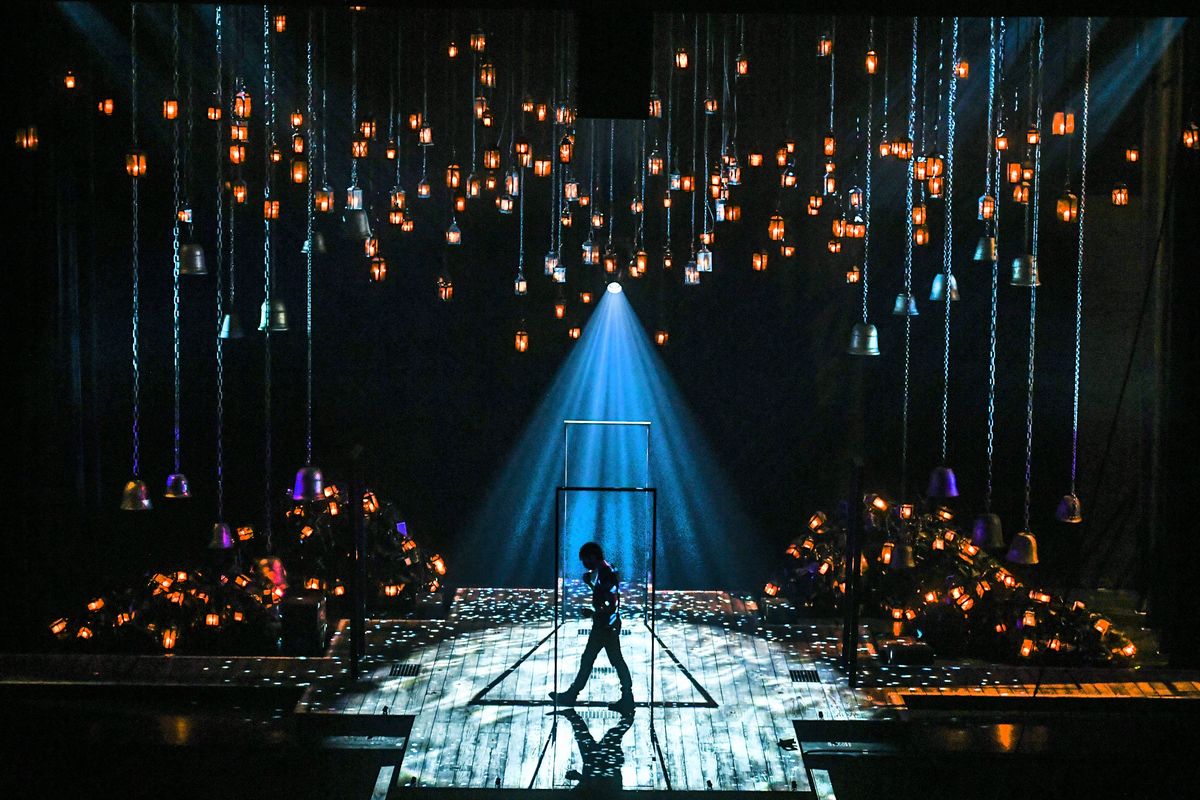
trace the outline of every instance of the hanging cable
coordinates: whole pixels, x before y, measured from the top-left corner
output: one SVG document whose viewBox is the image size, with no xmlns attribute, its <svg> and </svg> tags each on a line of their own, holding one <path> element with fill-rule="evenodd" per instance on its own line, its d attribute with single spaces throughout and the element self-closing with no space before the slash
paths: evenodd
<svg viewBox="0 0 1200 800">
<path fill-rule="evenodd" d="M 358 87 L 357 83 L 358 67 L 358 27 L 357 23 L 358 15 L 352 8 L 350 15 L 351 33 L 351 108 L 350 112 L 352 131 L 352 138 L 357 136 L 358 116 Z M 358 167 L 358 158 L 351 158 L 351 178 L 350 182 L 352 187 L 357 187 Z M 428 124 L 428 120 L 424 119 L 423 124 Z"/>
<path fill-rule="evenodd" d="M 904 356 L 902 410 L 901 453 L 901 497 L 907 498 L 907 481 L 911 354 L 911 314 L 904 310 Z M 915 303 L 912 294 L 914 177 L 915 158 L 911 157 L 906 160 L 907 183 L 906 194 L 906 223 L 904 286 L 905 303 Z M 914 16 L 912 22 L 910 88 L 906 135 L 910 143 L 914 140 L 916 128 L 918 58 L 918 17 Z"/>
<path fill-rule="evenodd" d="M 957 81 L 954 73 L 958 58 L 958 40 L 959 20 L 957 16 L 952 18 L 952 25 L 947 93 L 947 139 L 945 195 L 945 231 L 943 243 L 944 317 L 944 340 L 941 439 L 941 464 L 946 465 L 948 453 L 948 425 L 951 311 L 952 288 L 953 232 L 954 143 L 956 115 L 955 110 Z"/>
<path fill-rule="evenodd" d="M 996 134 L 1000 125 L 993 116 L 993 104 L 995 95 L 1002 76 L 1004 56 L 1004 17 L 999 17 L 1000 32 L 998 42 L 996 38 L 996 19 L 992 18 L 989 24 L 989 92 L 987 173 L 985 194 L 991 195 L 994 186 L 996 195 L 989 227 L 997 241 L 996 246 L 998 252 L 999 217 L 1000 210 L 999 193 L 999 180 L 1000 158 L 995 149 Z M 991 259 L 991 273 L 989 327 L 987 424 L 987 458 L 984 503 L 984 513 L 991 513 L 991 506 L 993 487 L 995 417 L 996 357 L 998 306 L 999 261 L 997 257 Z M 998 119 L 1003 119 L 1003 96 L 1001 91 Z"/>
<path fill-rule="evenodd" d="M 180 178 L 180 136 L 178 119 L 172 119 L 173 201 L 172 249 L 172 315 L 173 369 L 173 475 L 181 472 L 181 368 L 180 345 L 180 274 L 181 270 L 180 247 L 180 215 L 181 211 Z M 180 42 L 178 3 L 172 5 L 172 31 L 173 97 L 177 103 L 180 96 L 179 48 Z"/>
<path fill-rule="evenodd" d="M 1082 297 L 1084 256 L 1086 187 L 1087 172 L 1091 59 L 1092 18 L 1088 16 L 1086 21 L 1085 34 L 1085 66 L 1082 108 L 1081 157 L 1081 181 L 1079 197 L 1077 261 L 1076 269 L 1075 325 L 1072 425 L 1072 448 L 1070 482 L 1071 495 L 1076 495 L 1079 417 L 1081 351 L 1082 315 Z"/>
<path fill-rule="evenodd" d="M 1036 283 L 1030 289 L 1028 372 L 1026 422 L 1025 480 L 1024 493 L 1024 530 L 1029 532 L 1030 522 L 1033 427 L 1034 381 L 1037 288 Z M 1031 252 L 1036 265 L 1038 254 L 1038 219 L 1039 215 L 1041 150 L 1040 146 L 1034 146 L 1034 178 L 1031 203 L 1032 207 Z M 1034 109 L 1035 118 L 1034 125 L 1039 132 L 1042 128 L 1043 90 L 1042 69 L 1044 62 L 1045 24 L 1044 17 L 1038 17 L 1037 70 L 1037 91 Z"/>
<path fill-rule="evenodd" d="M 223 127 L 219 119 L 215 125 L 216 203 L 216 336 L 215 342 L 217 399 L 216 406 L 216 510 L 218 522 L 224 520 L 224 376 L 222 327 L 224 314 L 223 296 L 224 215 L 222 210 L 225 199 L 224 180 Z M 215 96 L 215 108 L 223 109 L 223 64 L 222 5 L 216 4 L 214 20 L 216 67 L 217 76 Z"/>
<path fill-rule="evenodd" d="M 135 481 L 140 479 L 140 360 L 139 347 L 140 289 L 139 176 L 134 174 L 131 178 L 131 272 L 132 284 L 131 329 L 132 397 L 132 475 Z M 137 107 L 138 89 L 137 32 L 137 3 L 131 3 L 131 42 L 131 145 L 134 158 L 138 158 L 138 111 Z"/>
<path fill-rule="evenodd" d="M 313 447 L 313 279 L 315 198 L 312 171 L 308 170 L 307 177 L 305 271 L 306 311 L 306 374 L 305 465 L 311 467 Z M 314 109 L 314 11 L 310 8 L 308 16 L 308 34 L 306 46 L 306 63 L 307 101 L 306 116 L 310 142 L 312 137 Z"/>
<path fill-rule="evenodd" d="M 263 269 L 264 299 L 262 320 L 260 326 L 264 333 L 264 529 L 268 549 L 270 549 L 273 508 L 272 497 L 272 421 L 271 417 L 272 383 L 271 337 L 273 317 L 272 299 L 271 224 L 270 215 L 264 212 Z M 270 43 L 271 33 L 269 5 L 263 5 L 263 85 L 266 120 L 264 190 L 264 202 L 271 200 L 272 173 L 270 152 L 273 148 L 275 117 Z"/>
<path fill-rule="evenodd" d="M 868 102 L 867 106 L 865 176 L 864 209 L 864 235 L 862 281 L 862 320 L 865 325 L 868 321 L 868 307 L 870 264 L 871 213 L 873 148 L 873 123 L 874 83 L 873 76 L 868 75 Z M 874 16 L 870 21 L 870 38 L 872 49 L 874 42 Z"/>
</svg>

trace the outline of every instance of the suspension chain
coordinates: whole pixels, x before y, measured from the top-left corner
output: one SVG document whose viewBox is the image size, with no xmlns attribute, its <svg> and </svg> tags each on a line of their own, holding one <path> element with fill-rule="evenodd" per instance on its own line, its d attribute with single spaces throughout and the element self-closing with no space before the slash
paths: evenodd
<svg viewBox="0 0 1200 800">
<path fill-rule="evenodd" d="M 1082 316 L 1082 306 L 1086 199 L 1087 193 L 1087 159 L 1091 65 L 1092 17 L 1086 19 L 1085 48 L 1085 66 L 1082 109 L 1081 158 L 1081 181 L 1079 197 L 1077 260 L 1075 310 L 1075 335 L 1073 389 L 1071 480 L 1071 494 L 1076 492 L 1079 419 Z"/>
<path fill-rule="evenodd" d="M 132 474 L 135 479 L 140 477 L 140 365 L 139 342 L 140 300 L 140 274 L 139 263 L 140 251 L 139 212 L 139 179 L 135 175 L 131 180 L 131 209 L 132 223 L 131 256 L 132 298 L 131 321 L 132 391 Z M 137 3 L 131 3 L 131 113 L 132 149 L 136 154 L 138 145 L 137 106 L 138 67 L 136 42 L 137 26 Z"/>
<path fill-rule="evenodd" d="M 272 301 L 271 221 L 268 215 L 264 213 L 264 244 L 263 257 L 264 307 L 266 314 L 264 333 L 264 489 L 265 514 L 264 528 L 268 549 L 271 545 L 273 508 L 272 497 L 272 421 L 271 417 L 272 383 L 271 337 Z M 270 157 L 274 133 L 274 101 L 270 43 L 271 33 L 269 6 L 263 5 L 263 73 L 264 103 L 267 113 L 266 150 L 264 189 L 264 201 L 271 198 L 272 171 Z"/>
<path fill-rule="evenodd" d="M 901 497 L 907 497 L 907 477 L 910 389 L 911 323 L 911 315 L 904 314 L 904 356 L 901 445 Z M 904 291 L 911 303 L 913 254 L 913 221 L 912 217 L 914 188 L 914 177 L 913 166 L 915 159 L 910 157 L 907 164 L 906 219 Z M 914 16 L 912 22 L 912 48 L 909 103 L 907 121 L 907 139 L 911 143 L 915 136 L 918 60 L 918 17 Z"/>
<path fill-rule="evenodd" d="M 216 334 L 216 370 L 217 392 L 216 417 L 216 505 L 218 522 L 224 519 L 224 385 L 223 340 L 220 335 L 224 312 L 223 302 L 224 200 L 224 162 L 222 143 L 223 125 L 218 120 L 215 127 L 217 183 L 216 190 Z M 217 77 L 215 98 L 216 108 L 223 108 L 223 67 L 222 6 L 218 3 L 215 7 L 215 32 Z"/>
<path fill-rule="evenodd" d="M 176 117 L 172 122 L 173 199 L 172 252 L 172 298 L 173 362 L 174 379 L 173 386 L 173 445 L 174 473 L 180 473 L 181 452 L 181 370 L 180 345 L 180 210 L 180 144 L 179 121 Z M 177 103 L 180 95 L 179 53 L 180 36 L 178 3 L 172 5 L 172 33 L 173 97 Z"/>
<path fill-rule="evenodd" d="M 1027 400 L 1026 419 L 1026 447 L 1024 501 L 1024 529 L 1029 530 L 1030 521 L 1033 425 L 1034 378 L 1036 327 L 1036 313 L 1037 287 L 1030 287 L 1030 299 Z M 1034 183 L 1032 189 L 1032 213 L 1031 250 L 1036 264 L 1038 249 L 1038 209 L 1040 197 L 1040 181 L 1041 147 L 1036 145 L 1034 153 Z M 1038 25 L 1037 72 L 1037 92 L 1035 104 L 1035 126 L 1040 132 L 1042 125 L 1043 97 L 1042 69 L 1044 62 L 1045 23 L 1043 17 L 1039 17 Z"/>
<path fill-rule="evenodd" d="M 959 19 L 956 15 L 952 20 L 952 25 L 947 92 L 947 136 L 945 205 L 945 232 L 943 244 L 944 308 L 944 339 L 941 438 L 941 460 L 945 465 L 948 454 L 948 427 L 950 360 L 951 303 L 952 293 L 951 289 L 953 253 L 953 202 L 955 131 L 956 123 L 956 89 L 957 81 L 955 72 L 958 59 L 958 41 Z"/>
<path fill-rule="evenodd" d="M 868 75 L 868 93 L 865 178 L 864 207 L 865 222 L 862 277 L 862 318 L 864 324 L 868 322 L 868 307 L 870 264 L 871 218 L 873 143 L 874 79 Z M 874 16 L 870 24 L 870 38 L 872 48 L 874 43 Z"/>
</svg>

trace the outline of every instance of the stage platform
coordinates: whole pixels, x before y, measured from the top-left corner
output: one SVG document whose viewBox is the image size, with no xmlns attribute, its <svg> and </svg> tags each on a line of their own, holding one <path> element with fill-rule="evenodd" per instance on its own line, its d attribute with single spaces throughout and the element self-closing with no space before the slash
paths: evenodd
<svg viewBox="0 0 1200 800">
<path fill-rule="evenodd" d="M 375 620 L 367 622 L 367 657 L 359 680 L 349 676 L 349 632 L 343 620 L 322 657 L 77 654 L 0 654 L 0 686 L 16 692 L 72 690 L 81 696 L 109 687 L 131 687 L 141 693 L 192 688 L 208 692 L 252 692 L 284 699 L 304 736 L 325 746 L 378 750 L 380 798 L 411 786 L 482 791 L 567 790 L 585 773 L 601 788 L 652 791 L 797 791 L 820 795 L 821 763 L 858 742 L 887 738 L 916 721 L 1014 711 L 1036 716 L 1074 711 L 1131 714 L 1174 708 L 1200 708 L 1200 675 L 1162 669 L 1066 669 L 940 661 L 925 667 L 890 667 L 876 657 L 873 643 L 885 629 L 860 628 L 860 684 L 852 690 L 837 663 L 841 624 L 834 620 L 765 625 L 753 600 L 717 591 L 657 592 L 655 703 L 642 695 L 631 719 L 604 706 L 619 693 L 616 677 L 603 654 L 573 714 L 557 714 L 547 694 L 553 687 L 552 594 L 549 590 L 458 588 L 443 619 Z M 651 632 L 639 619 L 627 620 L 621 645 L 638 685 L 647 686 Z M 571 618 L 557 627 L 562 663 L 575 664 L 587 638 L 588 621 Z"/>
</svg>

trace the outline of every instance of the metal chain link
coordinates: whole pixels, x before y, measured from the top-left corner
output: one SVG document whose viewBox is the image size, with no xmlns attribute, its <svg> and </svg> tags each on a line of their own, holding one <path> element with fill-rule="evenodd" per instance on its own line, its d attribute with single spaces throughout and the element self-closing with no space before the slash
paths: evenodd
<svg viewBox="0 0 1200 800">
<path fill-rule="evenodd" d="M 307 184 L 305 270 L 306 304 L 306 402 L 305 435 L 306 448 L 305 465 L 311 467 L 313 446 L 313 282 L 315 197 L 312 170 L 306 172 Z M 310 8 L 308 16 L 308 37 L 306 49 L 307 106 L 306 113 L 308 137 L 311 143 L 313 129 L 314 101 L 314 11 Z"/>
<path fill-rule="evenodd" d="M 1089 15 L 1086 21 L 1085 46 L 1085 66 L 1082 107 L 1081 161 L 1081 181 L 1079 199 L 1075 313 L 1075 331 L 1072 425 L 1071 494 L 1075 494 L 1077 473 L 1079 418 L 1082 316 L 1082 305 L 1086 200 L 1087 192 L 1087 159 L 1091 61 L 1092 19 Z"/>
<path fill-rule="evenodd" d="M 985 513 L 990 513 L 993 489 L 996 371 L 999 265 L 999 261 L 997 257 L 991 261 L 991 290 L 989 328 L 987 441 L 987 464 L 985 490 Z M 1002 86 L 1005 51 L 1005 19 L 1002 15 L 999 19 L 999 40 L 993 44 L 993 50 L 990 57 L 994 80 L 993 86 L 999 91 L 998 119 L 1003 120 L 1003 95 Z M 993 234 L 997 239 L 997 249 L 1000 230 L 999 222 L 1001 205 L 999 200 L 1001 160 L 997 151 L 990 167 L 995 172 L 988 175 L 997 193 L 991 228 Z M 989 132 L 989 152 L 995 148 L 995 136 L 1000 124 L 994 120 Z"/>
<path fill-rule="evenodd" d="M 872 179 L 873 152 L 874 148 L 873 140 L 874 82 L 872 76 L 868 76 L 868 92 L 865 178 L 864 206 L 865 220 L 862 277 L 862 318 L 865 325 L 868 321 L 868 311 L 870 259 Z M 874 16 L 871 20 L 871 40 L 873 45 L 874 37 Z"/>
<path fill-rule="evenodd" d="M 140 299 L 140 276 L 139 261 L 140 251 L 139 216 L 139 178 L 135 176 L 131 178 L 131 270 L 132 276 L 131 333 L 132 390 L 132 474 L 135 479 L 140 477 L 140 366 L 139 343 Z M 132 147 L 136 154 L 138 144 L 137 105 L 138 66 L 136 37 L 137 29 L 137 3 L 132 3 L 131 8 L 131 113 Z"/>
<path fill-rule="evenodd" d="M 179 473 L 181 469 L 181 385 L 180 324 L 180 277 L 181 271 L 180 248 L 180 143 L 179 120 L 171 120 L 172 130 L 173 185 L 173 215 L 172 238 L 173 263 L 172 278 L 172 298 L 173 363 L 174 375 L 173 414 L 174 423 L 173 442 L 174 473 Z M 172 29 L 173 96 L 177 103 L 180 95 L 179 51 L 180 39 L 178 3 L 173 4 Z"/>
<path fill-rule="evenodd" d="M 669 64 L 667 79 L 667 101 L 665 127 L 666 131 L 665 138 L 666 151 L 664 155 L 665 171 L 668 177 L 668 194 L 669 192 L 669 177 L 673 172 L 672 143 L 672 129 L 674 89 L 676 83 L 674 74 L 675 70 Z M 669 250 L 671 242 L 672 222 L 672 208 L 668 205 L 665 209 L 665 247 Z M 668 52 L 672 58 L 675 51 L 674 44 L 674 14 L 668 16 Z"/>
<path fill-rule="evenodd" d="M 699 70 L 697 65 L 692 68 L 693 75 L 692 108 L 691 155 L 691 171 L 694 182 L 697 164 L 696 153 L 697 147 L 698 115 L 699 105 L 698 84 Z M 696 194 L 695 185 L 690 198 L 691 211 L 690 250 L 693 257 L 696 249 Z M 699 58 L 698 15 L 694 18 L 693 29 L 693 56 Z"/>
<path fill-rule="evenodd" d="M 358 14 L 352 9 L 350 13 L 351 31 L 351 118 L 352 136 L 357 138 L 358 116 L 358 87 L 357 83 L 358 69 L 358 26 L 357 22 Z M 358 168 L 358 158 L 351 158 L 351 186 L 357 186 Z M 428 120 L 424 119 L 422 124 L 428 124 Z"/>
<path fill-rule="evenodd" d="M 612 248 L 613 237 L 616 219 L 614 194 L 615 172 L 615 120 L 610 120 L 609 129 L 609 152 L 608 159 L 609 163 L 608 186 L 608 207 L 609 217 L 607 221 L 608 233 L 607 247 Z"/>
<path fill-rule="evenodd" d="M 945 230 L 943 244 L 944 306 L 944 339 L 941 438 L 941 460 L 944 466 L 948 456 L 948 426 L 950 362 L 951 303 L 952 293 L 951 289 L 953 253 L 953 211 L 954 155 L 955 144 L 957 81 L 955 71 L 958 58 L 958 42 L 959 20 L 957 16 L 952 18 L 952 25 L 946 107 L 947 125 L 946 175 L 945 198 Z"/>
<path fill-rule="evenodd" d="M 271 329 L 272 272 L 271 253 L 271 219 L 264 213 L 263 279 L 264 289 L 264 304 L 267 314 L 264 332 L 264 532 L 269 550 L 271 545 L 273 508 L 272 497 L 272 427 L 271 410 L 272 388 Z M 270 157 L 271 144 L 273 140 L 275 118 L 270 43 L 270 14 L 268 5 L 263 5 L 263 79 L 264 103 L 267 113 L 265 158 L 264 200 L 269 200 L 271 196 L 272 173 Z"/>
<path fill-rule="evenodd" d="M 1032 286 L 1030 290 L 1028 369 L 1024 503 L 1024 529 L 1029 530 L 1030 521 L 1033 425 L 1034 381 L 1037 286 Z M 1043 99 L 1042 92 L 1043 88 L 1042 71 L 1044 60 L 1045 26 L 1044 17 L 1039 17 L 1038 26 L 1037 70 L 1037 92 L 1035 104 L 1035 126 L 1040 132 L 1042 125 Z M 1038 208 L 1040 200 L 1040 181 L 1041 147 L 1037 146 L 1034 152 L 1034 180 L 1031 200 L 1033 219 L 1031 235 L 1031 250 L 1036 263 L 1038 251 Z"/>
<path fill-rule="evenodd" d="M 901 497 L 907 497 L 907 479 L 911 358 L 911 316 L 906 313 L 904 317 L 904 361 L 902 407 L 901 456 Z M 905 264 L 904 275 L 904 293 L 910 297 L 912 292 L 913 232 L 914 158 L 909 157 L 907 166 Z M 917 95 L 918 53 L 918 36 L 919 18 L 914 16 L 912 22 L 912 48 L 909 103 L 907 121 L 907 138 L 911 144 L 915 136 Z"/>
<path fill-rule="evenodd" d="M 223 305 L 224 197 L 223 125 L 218 121 L 215 128 L 217 182 L 216 193 L 216 333 L 215 337 L 217 394 L 216 413 L 216 505 L 218 522 L 224 519 L 224 385 L 223 340 L 220 335 L 223 321 L 224 309 Z M 223 108 L 223 68 L 222 5 L 216 4 L 214 21 L 215 31 L 217 77 L 215 99 L 217 108 Z"/>
</svg>

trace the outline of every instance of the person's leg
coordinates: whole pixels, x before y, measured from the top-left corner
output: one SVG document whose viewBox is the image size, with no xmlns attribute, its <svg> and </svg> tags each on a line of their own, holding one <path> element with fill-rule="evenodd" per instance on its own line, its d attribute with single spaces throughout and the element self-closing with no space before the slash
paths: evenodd
<svg viewBox="0 0 1200 800">
<path fill-rule="evenodd" d="M 622 699 L 632 698 L 632 681 L 630 671 L 621 651 L 620 642 L 620 630 L 609 631 L 604 643 L 606 654 L 618 677 L 621 687 Z"/>
<path fill-rule="evenodd" d="M 590 676 L 596 657 L 604 646 L 604 640 L 601 632 L 597 627 L 593 626 L 584 649 L 577 674 L 567 693 L 572 694 L 578 694 L 585 686 Z"/>
</svg>

